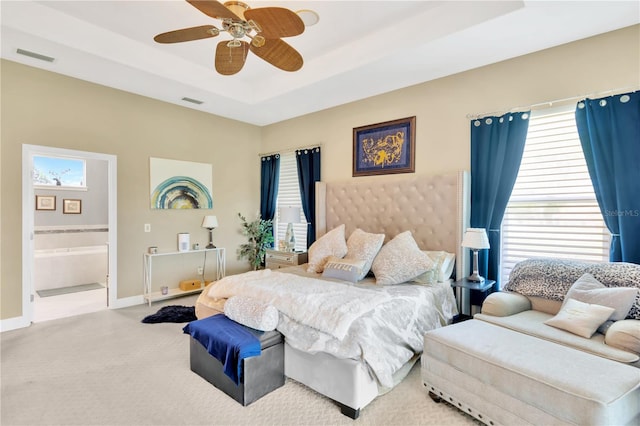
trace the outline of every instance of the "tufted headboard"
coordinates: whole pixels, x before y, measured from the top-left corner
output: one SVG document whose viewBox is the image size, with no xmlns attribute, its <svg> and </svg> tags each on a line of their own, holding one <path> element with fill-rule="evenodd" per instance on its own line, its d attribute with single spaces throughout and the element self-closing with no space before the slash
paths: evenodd
<svg viewBox="0 0 640 426">
<path fill-rule="evenodd" d="M 469 271 L 469 256 L 465 255 L 461 246 L 462 236 L 469 223 L 470 178 L 467 170 L 441 175 L 426 175 L 398 176 L 341 182 L 317 182 L 316 187 L 316 234 L 318 238 L 337 226 L 344 223 L 347 238 L 357 228 L 374 233 L 385 233 L 385 243 L 399 233 L 410 230 L 422 250 L 443 250 L 456 254 L 456 277 L 465 276 Z"/>
</svg>

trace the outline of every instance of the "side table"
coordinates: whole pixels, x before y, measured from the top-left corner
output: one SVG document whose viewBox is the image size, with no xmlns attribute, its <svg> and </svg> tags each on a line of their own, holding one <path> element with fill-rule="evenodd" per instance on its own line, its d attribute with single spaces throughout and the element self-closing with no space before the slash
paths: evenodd
<svg viewBox="0 0 640 426">
<path fill-rule="evenodd" d="M 307 263 L 308 256 L 307 252 L 289 252 L 267 249 L 265 256 L 265 268 L 270 269 L 277 269 L 304 264 Z"/>
<path fill-rule="evenodd" d="M 471 291 L 481 292 L 485 292 L 493 287 L 495 280 L 485 279 L 481 282 L 470 281 L 466 278 L 453 282 L 452 285 L 455 289 L 457 304 L 458 305 L 459 317 L 456 322 L 472 317 L 471 296 Z"/>
</svg>

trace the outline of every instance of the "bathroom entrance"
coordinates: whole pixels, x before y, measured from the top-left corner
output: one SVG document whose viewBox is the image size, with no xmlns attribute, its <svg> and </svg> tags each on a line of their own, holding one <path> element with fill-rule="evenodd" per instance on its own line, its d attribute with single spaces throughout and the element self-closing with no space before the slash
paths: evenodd
<svg viewBox="0 0 640 426">
<path fill-rule="evenodd" d="M 115 240 L 115 186 L 115 157 L 102 154 L 37 146 L 25 146 L 23 150 L 23 164 L 31 177 L 23 180 L 23 192 L 30 192 L 34 205 L 24 210 L 23 227 L 29 229 L 27 245 L 29 272 L 25 277 L 28 284 L 30 322 L 40 322 L 107 309 L 115 296 L 114 266 L 110 260 L 115 258 L 112 247 Z"/>
</svg>

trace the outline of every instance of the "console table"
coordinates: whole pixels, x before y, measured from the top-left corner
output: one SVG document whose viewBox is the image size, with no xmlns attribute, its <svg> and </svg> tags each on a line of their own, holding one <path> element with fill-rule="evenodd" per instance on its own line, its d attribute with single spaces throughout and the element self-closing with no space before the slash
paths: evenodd
<svg viewBox="0 0 640 426">
<path fill-rule="evenodd" d="M 186 295 L 199 292 L 204 288 L 204 282 L 201 281 L 200 287 L 190 290 L 182 290 L 179 288 L 169 288 L 167 294 L 164 294 L 160 291 L 152 291 L 152 281 L 153 259 L 165 256 L 179 256 L 201 254 L 205 260 L 208 252 L 210 252 L 216 256 L 216 280 L 222 279 L 225 275 L 226 262 L 225 257 L 225 248 L 214 248 L 210 249 L 204 249 L 183 251 L 152 253 L 145 253 L 143 257 L 144 285 L 143 292 L 144 300 L 151 306 L 152 302 Z"/>
</svg>

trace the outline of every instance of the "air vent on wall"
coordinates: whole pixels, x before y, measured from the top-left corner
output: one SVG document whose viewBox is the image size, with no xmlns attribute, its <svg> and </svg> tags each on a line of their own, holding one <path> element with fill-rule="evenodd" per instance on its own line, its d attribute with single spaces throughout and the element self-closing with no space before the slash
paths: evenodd
<svg viewBox="0 0 640 426">
<path fill-rule="evenodd" d="M 183 97 L 182 100 L 186 102 L 188 102 L 199 105 L 204 103 L 203 102 L 203 101 L 198 100 L 186 97 Z"/>
<path fill-rule="evenodd" d="M 55 61 L 55 58 L 40 54 L 22 49 L 18 48 L 16 52 L 19 54 L 47 62 L 51 62 L 51 63 Z"/>
</svg>

